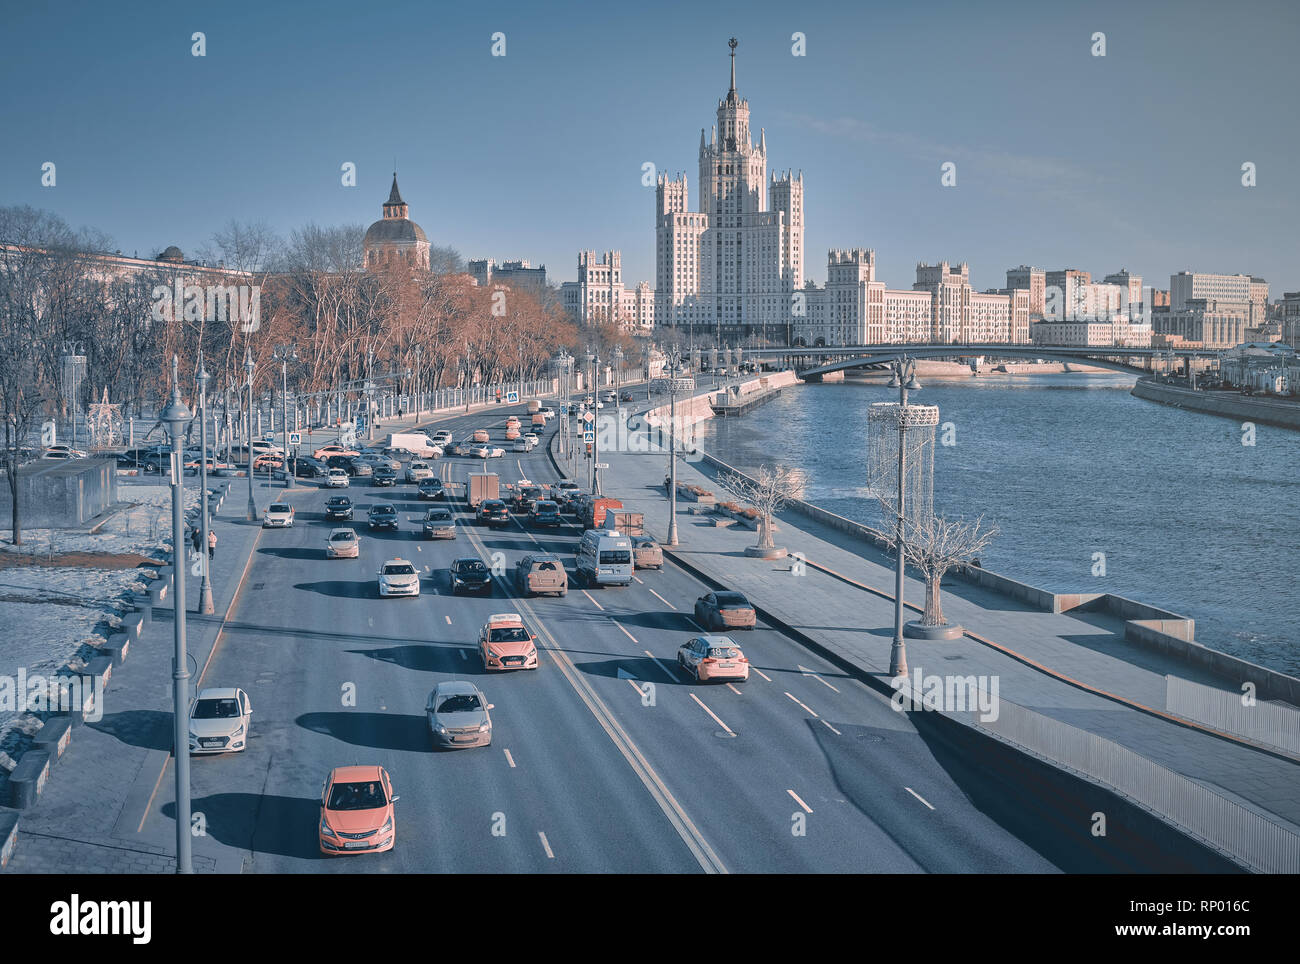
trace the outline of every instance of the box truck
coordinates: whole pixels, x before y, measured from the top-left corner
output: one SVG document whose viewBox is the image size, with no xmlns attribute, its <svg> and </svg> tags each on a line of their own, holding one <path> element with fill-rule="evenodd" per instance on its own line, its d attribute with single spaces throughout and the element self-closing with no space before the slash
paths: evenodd
<svg viewBox="0 0 1300 964">
<path fill-rule="evenodd" d="M 492 499 L 499 499 L 499 476 L 495 473 L 469 473 L 468 503 L 471 508 L 477 508 L 482 501 Z"/>
</svg>

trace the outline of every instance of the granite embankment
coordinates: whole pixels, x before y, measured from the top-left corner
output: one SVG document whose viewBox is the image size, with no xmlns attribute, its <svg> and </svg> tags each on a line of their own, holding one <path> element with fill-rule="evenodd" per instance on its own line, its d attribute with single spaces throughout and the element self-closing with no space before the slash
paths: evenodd
<svg viewBox="0 0 1300 964">
<path fill-rule="evenodd" d="M 1300 430 L 1300 403 L 1278 399 L 1247 396 L 1235 392 L 1215 391 L 1199 391 L 1175 385 L 1164 384 L 1155 379 L 1140 378 L 1130 393 L 1136 397 L 1161 404 L 1238 420 L 1242 420 Z"/>
</svg>

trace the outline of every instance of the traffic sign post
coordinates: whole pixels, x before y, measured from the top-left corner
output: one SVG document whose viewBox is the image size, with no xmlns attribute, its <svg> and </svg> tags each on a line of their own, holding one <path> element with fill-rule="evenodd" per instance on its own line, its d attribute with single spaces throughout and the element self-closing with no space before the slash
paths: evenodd
<svg viewBox="0 0 1300 964">
<path fill-rule="evenodd" d="M 519 404 L 519 393 L 516 391 L 509 391 L 506 395 L 506 400 L 507 404 Z"/>
</svg>

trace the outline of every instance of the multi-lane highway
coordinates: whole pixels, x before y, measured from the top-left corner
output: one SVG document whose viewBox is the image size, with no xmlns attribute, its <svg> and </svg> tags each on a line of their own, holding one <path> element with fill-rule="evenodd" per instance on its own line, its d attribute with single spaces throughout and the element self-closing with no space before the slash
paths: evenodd
<svg viewBox="0 0 1300 964">
<path fill-rule="evenodd" d="M 663 571 L 639 572 L 630 588 L 592 590 L 572 582 L 568 597 L 519 600 L 502 579 L 490 598 L 451 597 L 445 570 L 456 557 L 502 553 L 509 572 L 520 555 L 539 546 L 559 552 L 571 568 L 579 528 L 530 532 L 521 518 L 502 530 L 480 529 L 460 499 L 452 501 L 459 522 L 456 541 L 423 541 L 414 484 L 375 490 L 362 479 L 352 485 L 361 558 L 326 560 L 323 504 L 331 492 L 306 482 L 283 496 L 297 508 L 293 528 L 263 531 L 203 686 L 242 686 L 253 698 L 252 738 L 247 752 L 192 760 L 192 802 L 208 837 L 199 848 L 233 847 L 249 872 L 1049 872 L 1059 868 L 1007 830 L 998 808 L 1015 802 L 996 787 L 972 796 L 971 775 L 940 758 L 885 698 L 768 626 L 733 635 L 751 661 L 751 678 L 744 684 L 698 685 L 677 669 L 676 649 L 697 630 L 690 617 L 695 598 L 710 589 L 670 563 Z M 397 844 L 386 854 L 324 858 L 316 846 L 321 784 L 331 767 L 360 763 L 386 766 L 397 792 Z M 423 713 L 427 696 L 439 680 L 473 679 L 494 705 L 491 746 L 450 752 L 431 749 Z M 539 635 L 541 667 L 536 671 L 487 675 L 475 650 L 478 631 L 490 613 L 518 611 Z M 445 481 L 464 483 L 470 471 L 495 470 L 505 482 L 558 478 L 543 445 L 531 453 L 487 461 L 448 457 L 434 463 Z M 395 555 L 413 561 L 423 576 L 417 599 L 378 599 L 375 571 Z M 485 426 L 501 446 L 509 407 L 437 423 L 459 437 Z M 399 532 L 370 533 L 365 510 L 381 500 L 400 509 Z M 146 817 L 156 832 L 170 823 L 174 810 L 167 780 Z"/>
</svg>

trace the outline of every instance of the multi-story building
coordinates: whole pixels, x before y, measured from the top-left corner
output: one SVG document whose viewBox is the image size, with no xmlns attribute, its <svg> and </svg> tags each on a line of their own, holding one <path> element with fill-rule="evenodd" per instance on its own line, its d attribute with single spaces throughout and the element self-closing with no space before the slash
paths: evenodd
<svg viewBox="0 0 1300 964">
<path fill-rule="evenodd" d="M 968 264 L 964 262 L 954 267 L 945 261 L 935 265 L 918 263 L 916 267 L 916 279 L 912 290 L 929 292 L 932 300 L 931 315 L 931 339 L 938 343 L 961 343 L 967 341 L 965 337 L 968 324 L 971 292 Z"/>
<path fill-rule="evenodd" d="M 583 327 L 612 323 L 628 330 L 648 330 L 654 325 L 654 290 L 646 281 L 628 289 L 622 280 L 621 251 L 605 251 L 598 261 L 596 251 L 582 251 L 578 257 L 578 281 L 561 283 L 560 290 L 562 304 L 572 320 Z"/>
<path fill-rule="evenodd" d="M 1066 321 L 1046 320 L 1030 325 L 1031 340 L 1034 345 L 1077 347 L 1116 347 L 1151 348 L 1153 335 L 1151 325 L 1142 321 L 1131 321 L 1121 315 L 1108 320 L 1082 321 Z"/>
<path fill-rule="evenodd" d="M 1043 269 L 1022 265 L 1007 271 L 1006 290 L 1026 290 L 1029 294 L 1029 312 L 1031 321 L 1042 320 L 1044 311 L 1046 280 L 1046 273 Z"/>
<path fill-rule="evenodd" d="M 1088 317 L 1085 313 L 1088 300 L 1087 286 L 1091 284 L 1091 276 L 1090 272 L 1072 268 L 1046 272 L 1045 277 L 1046 293 L 1045 297 L 1044 318 L 1048 320 L 1060 320 L 1071 321 Z"/>
<path fill-rule="evenodd" d="M 1284 293 L 1279 309 L 1282 341 L 1294 347 L 1300 348 L 1300 291 Z"/>
<path fill-rule="evenodd" d="M 803 283 L 803 178 L 788 172 L 768 178 L 765 131 L 752 143 L 749 104 L 738 95 L 735 83 L 735 39 L 731 40 L 731 85 L 725 97 L 718 102 L 716 124 L 709 138 L 701 129 L 697 211 L 690 211 L 687 177 L 659 176 L 656 191 L 656 256 L 655 325 L 687 329 L 693 335 L 726 343 L 754 337 L 766 343 L 785 343 L 791 334 L 793 295 Z"/>
<path fill-rule="evenodd" d="M 544 265 L 533 267 L 528 260 L 514 260 L 497 263 L 491 258 L 471 260 L 467 262 L 467 271 L 481 287 L 486 287 L 493 284 L 502 284 L 512 287 L 539 292 L 546 288 L 546 270 Z"/>
<path fill-rule="evenodd" d="M 1155 334 L 1180 336 L 1187 342 L 1211 349 L 1231 348 L 1245 341 L 1246 331 L 1250 325 L 1249 303 L 1234 300 L 1222 301 L 1204 298 L 1184 298 L 1181 309 L 1172 305 L 1168 311 L 1153 311 L 1152 316 L 1152 327 Z"/>
</svg>

